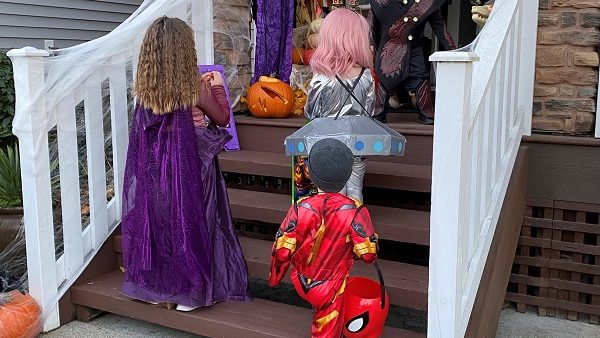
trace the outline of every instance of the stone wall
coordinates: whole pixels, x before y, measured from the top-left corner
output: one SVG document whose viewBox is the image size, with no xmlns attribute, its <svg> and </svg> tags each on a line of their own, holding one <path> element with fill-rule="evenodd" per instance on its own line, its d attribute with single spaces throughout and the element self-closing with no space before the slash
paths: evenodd
<svg viewBox="0 0 600 338">
<path fill-rule="evenodd" d="M 249 25 L 251 10 L 250 0 L 213 0 L 214 30 L 215 64 L 219 64 L 224 65 L 227 71 L 230 99 L 232 100 L 241 95 L 245 95 L 245 89 L 250 84 L 251 76 L 250 23 Z"/>
<path fill-rule="evenodd" d="M 596 108 L 596 99 L 598 84 L 598 74 L 599 58 L 597 49 L 600 43 L 600 0 L 540 0 L 536 77 L 533 118 L 533 130 L 566 133 L 588 134 L 593 131 Z"/>
</svg>

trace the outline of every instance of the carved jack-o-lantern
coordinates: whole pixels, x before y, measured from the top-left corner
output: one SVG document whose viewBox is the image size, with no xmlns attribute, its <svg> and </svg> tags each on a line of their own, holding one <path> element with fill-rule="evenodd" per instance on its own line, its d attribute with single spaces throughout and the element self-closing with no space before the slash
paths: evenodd
<svg viewBox="0 0 600 338">
<path fill-rule="evenodd" d="M 284 118 L 288 116 L 293 112 L 295 96 L 292 87 L 278 79 L 262 76 L 259 81 L 249 87 L 247 95 L 247 103 L 249 110 L 253 116 L 260 118 Z"/>
</svg>

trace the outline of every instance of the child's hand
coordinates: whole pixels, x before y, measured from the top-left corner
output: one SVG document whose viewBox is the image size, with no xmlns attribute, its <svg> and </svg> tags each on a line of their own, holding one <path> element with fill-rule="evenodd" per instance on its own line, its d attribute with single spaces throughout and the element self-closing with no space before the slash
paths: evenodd
<svg viewBox="0 0 600 338">
<path fill-rule="evenodd" d="M 207 73 L 202 76 L 203 80 L 210 82 L 210 85 L 213 86 L 219 85 L 223 86 L 224 82 L 220 72 L 213 71 Z"/>
</svg>

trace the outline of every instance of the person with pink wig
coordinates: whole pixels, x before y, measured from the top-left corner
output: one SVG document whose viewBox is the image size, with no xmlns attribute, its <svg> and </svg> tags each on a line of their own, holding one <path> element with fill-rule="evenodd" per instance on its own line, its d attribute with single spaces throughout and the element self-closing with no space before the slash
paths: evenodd
<svg viewBox="0 0 600 338">
<path fill-rule="evenodd" d="M 362 115 L 366 114 L 373 116 L 374 110 L 375 92 L 374 79 L 370 70 L 373 66 L 373 55 L 370 45 L 370 26 L 364 17 L 348 9 L 340 8 L 331 12 L 324 20 L 319 33 L 319 44 L 310 62 L 314 76 L 309 85 L 307 102 L 305 106 L 305 116 L 309 119 L 350 115 Z M 362 193 L 363 179 L 366 168 L 366 159 L 362 157 L 355 157 L 352 174 L 342 193 L 361 202 L 363 198 Z"/>
</svg>

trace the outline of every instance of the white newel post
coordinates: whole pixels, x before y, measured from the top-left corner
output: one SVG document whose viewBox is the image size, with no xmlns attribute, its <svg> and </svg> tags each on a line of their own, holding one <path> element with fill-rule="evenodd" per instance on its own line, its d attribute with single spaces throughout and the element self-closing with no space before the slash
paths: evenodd
<svg viewBox="0 0 600 338">
<path fill-rule="evenodd" d="M 50 171 L 48 144 L 48 133 L 45 126 L 39 125 L 46 120 L 39 117 L 47 113 L 45 99 L 40 93 L 44 86 L 44 57 L 48 56 L 48 52 L 30 47 L 26 47 L 22 49 L 12 50 L 6 54 L 12 59 L 15 81 L 16 105 L 16 117 L 27 122 L 27 128 L 17 131 L 19 141 L 21 170 L 23 189 L 23 200 L 26 241 L 29 292 L 43 308 L 46 319 L 44 325 L 44 331 L 48 331 L 59 327 L 59 314 L 57 304 L 53 303 L 57 295 L 57 279 L 52 207 Z"/>
<path fill-rule="evenodd" d="M 468 194 L 471 163 L 471 148 L 469 144 L 469 130 L 471 123 L 470 101 L 473 70 L 473 63 L 479 59 L 476 54 L 464 52 L 437 52 L 430 57 L 430 61 L 437 62 L 436 108 L 436 118 L 434 130 L 430 240 L 429 289 L 428 302 L 428 337 L 463 337 L 466 326 L 462 308 L 461 279 L 466 271 L 469 212 L 468 205 L 470 201 Z"/>
<path fill-rule="evenodd" d="M 192 16 L 192 26 L 195 32 L 197 56 L 198 64 L 205 65 L 210 65 L 214 64 L 214 58 L 213 23 L 213 5 L 212 0 L 192 0 L 191 4 Z"/>
<path fill-rule="evenodd" d="M 527 0 L 520 3 L 521 9 L 519 27 L 517 28 L 521 30 L 520 39 L 517 52 L 520 56 L 518 68 L 519 70 L 519 79 L 517 97 L 518 110 L 523 110 L 524 135 L 530 136 L 532 127 L 533 103 L 533 98 L 535 79 L 535 71 L 537 35 L 530 32 L 537 32 L 538 20 L 539 0 Z"/>
</svg>

